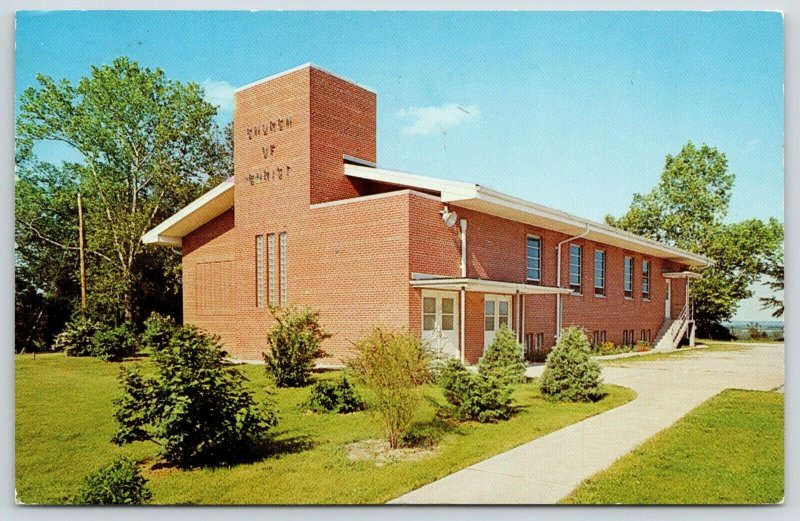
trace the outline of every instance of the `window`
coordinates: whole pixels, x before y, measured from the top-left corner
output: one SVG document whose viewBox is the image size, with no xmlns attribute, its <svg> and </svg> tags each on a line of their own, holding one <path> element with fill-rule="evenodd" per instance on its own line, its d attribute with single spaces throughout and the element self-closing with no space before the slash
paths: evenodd
<svg viewBox="0 0 800 521">
<path fill-rule="evenodd" d="M 495 313 L 494 307 L 495 305 L 495 301 L 491 300 L 485 300 L 485 331 L 494 331 L 495 327 L 495 321 L 494 323 Z"/>
<path fill-rule="evenodd" d="M 650 260 L 643 260 L 642 267 L 642 295 L 643 299 L 649 300 L 650 296 Z"/>
<path fill-rule="evenodd" d="M 633 257 L 625 257 L 624 262 L 624 293 L 625 297 L 631 298 L 633 295 Z"/>
<path fill-rule="evenodd" d="M 580 245 L 570 244 L 570 267 L 569 271 L 570 283 L 570 289 L 579 293 L 581 292 L 581 278 L 582 256 L 582 248 Z"/>
<path fill-rule="evenodd" d="M 541 238 L 528 235 L 527 240 L 526 269 L 526 281 L 540 283 L 541 281 Z"/>
<path fill-rule="evenodd" d="M 606 342 L 606 331 L 604 330 L 597 330 L 593 332 L 593 344 L 596 345 L 600 345 Z"/>
<path fill-rule="evenodd" d="M 423 297 L 423 331 L 432 331 L 435 329 L 436 311 L 436 297 Z"/>
<path fill-rule="evenodd" d="M 505 300 L 501 300 L 497 302 L 498 306 L 498 328 L 503 325 L 509 326 L 509 302 Z"/>
<path fill-rule="evenodd" d="M 605 251 L 599 250 L 595 250 L 594 284 L 595 295 L 602 296 L 605 294 L 605 267 L 606 263 L 605 258 Z"/>
<path fill-rule="evenodd" d="M 635 339 L 635 335 L 634 330 L 624 330 L 623 333 L 623 345 L 631 345 L 634 343 Z"/>
<path fill-rule="evenodd" d="M 640 333 L 640 341 L 649 343 L 651 340 L 651 330 L 642 329 Z"/>
<path fill-rule="evenodd" d="M 288 303 L 287 286 L 287 235 L 285 232 L 279 234 L 280 246 L 280 305 L 285 307 Z"/>
<path fill-rule="evenodd" d="M 525 349 L 526 353 L 537 352 L 541 352 L 544 348 L 544 333 L 525 333 Z"/>
<path fill-rule="evenodd" d="M 256 249 L 256 304 L 258 308 L 264 308 L 264 291 L 265 275 L 264 252 L 264 235 L 257 235 L 255 247 Z"/>
<path fill-rule="evenodd" d="M 268 281 L 268 301 L 270 306 L 274 306 L 277 305 L 277 286 L 276 263 L 276 242 L 274 233 L 267 236 L 267 243 Z"/>
<path fill-rule="evenodd" d="M 454 330 L 454 306 L 455 298 L 442 298 L 441 303 L 442 307 L 441 318 L 442 323 L 440 328 L 444 331 L 450 331 Z"/>
</svg>

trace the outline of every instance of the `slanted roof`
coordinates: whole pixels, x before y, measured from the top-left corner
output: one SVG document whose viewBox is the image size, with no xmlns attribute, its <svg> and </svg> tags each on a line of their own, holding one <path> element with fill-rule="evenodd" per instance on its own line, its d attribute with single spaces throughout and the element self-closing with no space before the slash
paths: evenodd
<svg viewBox="0 0 800 521">
<path fill-rule="evenodd" d="M 701 255 L 627 232 L 602 223 L 596 222 L 492 190 L 477 184 L 445 180 L 362 165 L 345 163 L 344 167 L 346 176 L 379 182 L 400 187 L 424 190 L 440 193 L 441 202 L 455 204 L 461 207 L 555 231 L 570 235 L 586 234 L 587 239 L 653 256 L 672 260 L 689 266 L 704 267 L 713 264 L 713 260 Z"/>
<path fill-rule="evenodd" d="M 183 208 L 160 224 L 143 235 L 142 242 L 146 244 L 155 244 L 177 246 L 181 246 L 183 237 L 222 214 L 234 206 L 234 178 L 230 177 Z"/>
</svg>

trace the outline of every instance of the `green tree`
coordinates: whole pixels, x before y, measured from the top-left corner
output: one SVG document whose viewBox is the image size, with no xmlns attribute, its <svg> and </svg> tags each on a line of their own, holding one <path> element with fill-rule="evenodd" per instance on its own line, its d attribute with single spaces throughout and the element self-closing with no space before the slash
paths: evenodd
<svg viewBox="0 0 800 521">
<path fill-rule="evenodd" d="M 765 283 L 765 285 L 775 291 L 784 292 L 784 253 L 782 248 L 777 252 L 767 261 L 765 272 L 768 278 Z M 777 318 L 782 317 L 784 313 L 784 301 L 773 295 L 768 297 L 761 297 L 762 309 L 773 309 L 772 317 Z"/>
<path fill-rule="evenodd" d="M 715 261 L 714 265 L 703 270 L 703 278 L 691 282 L 696 319 L 702 334 L 711 330 L 712 326 L 731 318 L 741 300 L 752 296 L 751 286 L 766 272 L 769 259 L 773 257 L 783 240 L 783 224 L 773 218 L 766 222 L 752 218 L 735 224 L 726 222 L 735 176 L 728 169 L 727 159 L 723 153 L 705 144 L 698 148 L 689 141 L 676 156 L 668 155 L 658 185 L 647 194 L 634 194 L 630 210 L 619 219 L 608 215 L 605 220 L 610 225 L 709 257 Z"/>
<path fill-rule="evenodd" d="M 144 232 L 230 174 L 229 146 L 213 119 L 217 110 L 204 99 L 200 85 L 169 80 L 160 69 L 151 70 L 125 58 L 116 58 L 111 65 L 92 67 L 90 75 L 73 84 L 67 80 L 56 81 L 45 75 L 38 75 L 39 87 L 26 89 L 21 97 L 17 126 L 17 163 L 37 165 L 18 173 L 17 190 L 23 184 L 38 193 L 16 198 L 24 207 L 17 214 L 17 225 L 30 240 L 18 245 L 18 251 L 46 245 L 52 257 L 54 252 L 74 254 L 77 243 L 73 235 L 75 227 L 74 210 L 55 226 L 45 226 L 42 219 L 53 207 L 63 211 L 73 207 L 72 200 L 67 205 L 67 196 L 79 191 L 84 195 L 87 251 L 92 261 L 89 266 L 92 297 L 103 313 L 112 313 L 121 308 L 124 320 L 133 321 L 144 291 L 149 290 L 147 272 L 155 270 L 168 274 L 165 279 L 177 282 L 178 253 L 167 249 L 157 249 L 143 245 L 140 240 Z M 60 167 L 42 165 L 34 160 L 34 146 L 41 141 L 55 141 L 66 145 L 79 155 L 80 160 L 64 162 Z M 36 180 L 43 171 L 52 176 L 57 171 L 63 187 L 55 192 Z M 20 254 L 25 263 L 31 255 L 26 251 Z M 165 294 L 162 286 L 152 298 Z"/>
<path fill-rule="evenodd" d="M 590 355 L 590 344 L 585 332 L 579 328 L 572 326 L 563 330 L 558 342 L 547 358 L 545 368 L 540 381 L 540 391 L 545 398 L 551 401 L 587 402 L 599 400 L 603 395 L 601 372 L 601 367 Z"/>
<path fill-rule="evenodd" d="M 151 353 L 157 369 L 156 375 L 142 375 L 140 371 L 123 366 L 120 378 L 124 391 L 123 395 L 114 400 L 115 409 L 114 416 L 119 427 L 111 441 L 119 445 L 140 441 L 151 441 L 159 445 L 159 454 L 166 462 L 184 467 L 206 464 L 229 463 L 243 456 L 259 442 L 264 440 L 270 428 L 277 424 L 277 415 L 271 403 L 257 404 L 245 376 L 225 363 L 226 353 L 216 339 L 191 326 L 184 326 L 175 330 L 166 347 Z"/>
</svg>

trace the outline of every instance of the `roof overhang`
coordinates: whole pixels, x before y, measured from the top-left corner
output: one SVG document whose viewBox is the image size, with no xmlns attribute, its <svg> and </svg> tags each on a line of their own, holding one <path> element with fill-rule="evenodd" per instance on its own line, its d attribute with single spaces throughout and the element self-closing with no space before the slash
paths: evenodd
<svg viewBox="0 0 800 521">
<path fill-rule="evenodd" d="M 422 279 L 411 279 L 410 283 L 412 287 L 424 289 L 447 290 L 461 290 L 499 294 L 537 294 L 541 295 L 562 294 L 568 294 L 573 293 L 571 289 L 499 281 L 469 278 L 426 278 Z"/>
<path fill-rule="evenodd" d="M 714 261 L 704 256 L 646 238 L 603 224 L 540 205 L 474 184 L 433 178 L 361 165 L 345 164 L 344 169 L 347 176 L 376 181 L 400 187 L 415 188 L 439 193 L 441 201 L 483 213 L 571 235 L 585 234 L 587 239 L 657 257 L 671 260 L 693 267 L 706 267 L 712 265 Z"/>
<path fill-rule="evenodd" d="M 680 278 L 691 279 L 702 278 L 702 274 L 691 271 L 686 270 L 678 272 L 663 272 L 662 276 L 669 279 L 682 279 Z"/>
<path fill-rule="evenodd" d="M 186 206 L 157 226 L 145 233 L 141 239 L 143 243 L 173 246 L 181 246 L 183 237 L 222 214 L 234 206 L 234 178 L 230 177 Z"/>
</svg>

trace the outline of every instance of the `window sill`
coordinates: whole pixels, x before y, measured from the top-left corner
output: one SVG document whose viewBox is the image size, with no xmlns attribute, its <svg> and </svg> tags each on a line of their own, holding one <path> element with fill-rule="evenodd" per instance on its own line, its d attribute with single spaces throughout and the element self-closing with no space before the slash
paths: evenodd
<svg viewBox="0 0 800 521">
<path fill-rule="evenodd" d="M 597 298 L 601 298 L 603 299 L 607 298 L 607 296 L 603 294 L 595 294 L 594 296 Z"/>
<path fill-rule="evenodd" d="M 579 297 L 583 297 L 583 294 L 578 292 L 574 292 L 574 289 L 573 292 L 569 294 L 570 296 Z"/>
<path fill-rule="evenodd" d="M 649 298 L 644 297 L 641 299 L 645 302 L 649 302 L 652 300 Z"/>
<path fill-rule="evenodd" d="M 624 297 L 624 300 L 632 301 L 635 299 L 632 297 L 626 297 L 628 296 Z"/>
</svg>

